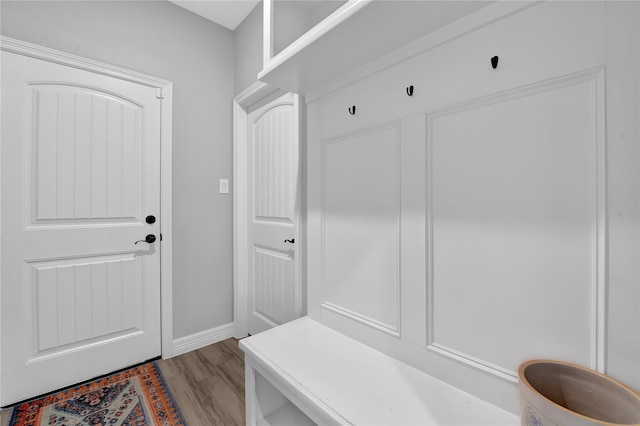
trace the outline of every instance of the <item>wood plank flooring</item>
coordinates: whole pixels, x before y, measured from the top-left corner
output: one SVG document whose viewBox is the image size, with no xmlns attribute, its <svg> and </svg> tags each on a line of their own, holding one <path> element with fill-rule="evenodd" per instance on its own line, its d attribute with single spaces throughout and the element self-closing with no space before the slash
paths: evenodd
<svg viewBox="0 0 640 426">
<path fill-rule="evenodd" d="M 214 426 L 219 425 L 232 426 L 245 424 L 244 367 L 244 354 L 238 347 L 238 340 L 231 338 L 215 344 L 165 360 L 159 360 L 158 364 L 167 383 L 183 415 L 188 426 Z M 11 410 L 1 410 L 0 415 L 0 425 L 4 426 L 8 425 Z"/>
<path fill-rule="evenodd" d="M 238 343 L 236 339 L 231 338 L 170 359 L 157 361 L 162 373 L 186 421 L 189 426 L 240 425 L 245 425 L 244 366 L 244 354 L 238 347 Z"/>
</svg>

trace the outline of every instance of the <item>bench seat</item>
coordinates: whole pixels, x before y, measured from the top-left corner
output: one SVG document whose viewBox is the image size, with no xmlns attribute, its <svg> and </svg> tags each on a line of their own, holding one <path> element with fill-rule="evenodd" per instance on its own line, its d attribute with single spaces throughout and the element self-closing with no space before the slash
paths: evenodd
<svg viewBox="0 0 640 426">
<path fill-rule="evenodd" d="M 247 407 L 247 424 L 323 424 L 398 425 L 519 425 L 519 417 L 473 396 L 346 336 L 309 318 L 305 317 L 240 341 L 240 347 L 245 352 Z"/>
</svg>

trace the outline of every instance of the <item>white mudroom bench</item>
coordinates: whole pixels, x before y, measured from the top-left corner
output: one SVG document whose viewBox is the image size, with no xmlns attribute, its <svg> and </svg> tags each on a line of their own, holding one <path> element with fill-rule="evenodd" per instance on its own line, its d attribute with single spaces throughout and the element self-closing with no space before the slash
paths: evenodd
<svg viewBox="0 0 640 426">
<path fill-rule="evenodd" d="M 519 425 L 518 417 L 502 409 L 492 405 L 363 344 L 309 318 L 305 317 L 242 340 L 239 345 L 245 354 L 247 425 L 319 425 L 336 424 L 381 425 Z"/>
</svg>

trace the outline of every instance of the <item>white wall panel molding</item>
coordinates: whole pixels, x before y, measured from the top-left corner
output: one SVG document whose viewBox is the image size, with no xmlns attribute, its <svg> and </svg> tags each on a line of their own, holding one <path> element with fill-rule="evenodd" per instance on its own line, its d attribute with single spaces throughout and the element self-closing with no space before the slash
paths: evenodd
<svg viewBox="0 0 640 426">
<path fill-rule="evenodd" d="M 540 357 L 566 359 L 603 371 L 605 367 L 607 259 L 606 171 L 604 68 L 596 68 L 465 102 L 429 113 L 427 119 L 427 214 L 428 316 L 427 349 L 488 372 L 502 379 L 517 381 L 517 365 L 527 358 Z"/>
<path fill-rule="evenodd" d="M 400 213 L 401 177 L 400 121 L 380 125 L 321 141 L 321 173 L 322 285 L 322 307 L 342 314 L 363 323 L 395 335 L 400 334 Z"/>
<path fill-rule="evenodd" d="M 391 335 L 399 337 L 400 335 L 399 327 L 395 327 L 377 320 L 375 318 L 367 316 L 338 305 L 328 302 L 324 302 L 321 306 L 325 309 L 336 313 L 342 316 L 346 317 L 373 328 L 382 331 Z"/>
<path fill-rule="evenodd" d="M 427 280 L 426 249 L 427 238 L 426 223 L 427 193 L 426 189 L 427 137 L 426 114 L 421 113 L 401 119 L 401 240 L 400 245 L 401 265 L 401 338 L 421 347 L 426 343 Z"/>
<path fill-rule="evenodd" d="M 176 356 L 199 349 L 205 346 L 225 340 L 234 336 L 234 323 L 229 323 L 224 325 L 209 329 L 173 340 L 172 344 L 174 357 Z"/>
</svg>

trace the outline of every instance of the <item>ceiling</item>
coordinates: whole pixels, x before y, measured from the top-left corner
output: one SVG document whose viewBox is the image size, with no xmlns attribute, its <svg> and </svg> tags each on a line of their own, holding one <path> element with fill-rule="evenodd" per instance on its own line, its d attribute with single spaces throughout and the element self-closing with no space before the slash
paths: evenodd
<svg viewBox="0 0 640 426">
<path fill-rule="evenodd" d="M 234 31 L 238 26 L 261 0 L 168 0 L 179 6 L 203 17 L 227 28 Z"/>
</svg>

